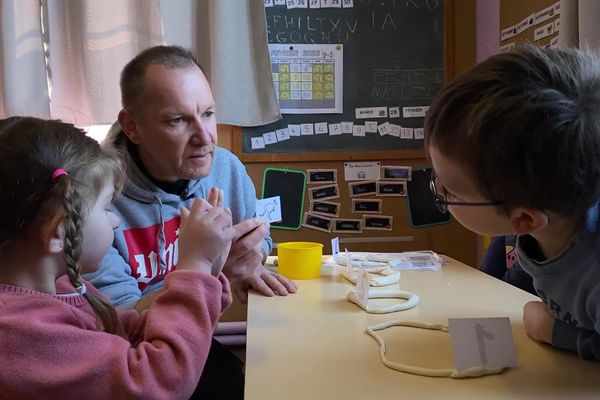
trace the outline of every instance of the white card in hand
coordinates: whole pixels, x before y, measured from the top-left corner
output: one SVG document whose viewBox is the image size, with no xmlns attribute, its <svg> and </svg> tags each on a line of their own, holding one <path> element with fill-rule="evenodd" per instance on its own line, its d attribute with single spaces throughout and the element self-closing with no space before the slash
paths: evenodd
<svg viewBox="0 0 600 400">
<path fill-rule="evenodd" d="M 269 222 L 275 222 L 282 221 L 281 210 L 281 205 L 280 196 L 270 197 L 271 198 L 260 199 L 256 201 L 256 217 L 262 220 Z"/>
</svg>

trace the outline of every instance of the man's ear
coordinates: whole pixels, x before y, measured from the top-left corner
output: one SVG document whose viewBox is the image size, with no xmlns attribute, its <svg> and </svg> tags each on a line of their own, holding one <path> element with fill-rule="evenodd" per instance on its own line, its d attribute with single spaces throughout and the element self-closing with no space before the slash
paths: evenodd
<svg viewBox="0 0 600 400">
<path fill-rule="evenodd" d="M 44 251 L 49 253 L 56 254 L 61 253 L 63 249 L 65 237 L 65 233 L 63 223 L 65 215 L 61 213 L 56 214 L 42 226 L 41 233 L 41 238 Z"/>
<path fill-rule="evenodd" d="M 547 214 L 540 210 L 524 208 L 516 208 L 511 214 L 510 219 L 514 232 L 519 235 L 526 234 L 541 230 L 548 225 L 549 221 Z"/>
<path fill-rule="evenodd" d="M 123 131 L 131 141 L 135 144 L 141 144 L 141 136 L 138 129 L 137 124 L 131 112 L 127 110 L 123 109 L 118 113 L 118 121 Z"/>
</svg>

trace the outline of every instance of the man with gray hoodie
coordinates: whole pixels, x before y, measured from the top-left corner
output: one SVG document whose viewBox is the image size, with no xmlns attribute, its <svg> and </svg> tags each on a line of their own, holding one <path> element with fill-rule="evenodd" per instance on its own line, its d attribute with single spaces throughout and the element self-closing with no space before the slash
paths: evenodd
<svg viewBox="0 0 600 400">
<path fill-rule="evenodd" d="M 217 127 L 215 115 L 215 106 L 210 87 L 201 69 L 190 52 L 177 46 L 156 46 L 142 52 L 127 64 L 121 74 L 122 109 L 106 140 L 114 143 L 124 158 L 129 179 L 123 193 L 114 199 L 112 207 L 122 223 L 116 230 L 114 244 L 102 262 L 98 271 L 86 277 L 118 306 L 134 306 L 139 309 L 145 308 L 161 285 L 164 277 L 176 267 L 178 254 L 177 239 L 180 220 L 180 207 L 189 207 L 195 197 L 206 197 L 211 186 L 222 190 L 223 206 L 229 208 L 239 237 L 232 245 L 224 270 L 237 297 L 244 303 L 247 299 L 247 290 L 251 288 L 266 296 L 285 295 L 296 292 L 295 284 L 279 274 L 272 274 L 262 263 L 271 250 L 272 243 L 268 233 L 268 225 L 254 217 L 256 196 L 254 186 L 240 160 L 226 149 L 217 146 Z"/>
</svg>

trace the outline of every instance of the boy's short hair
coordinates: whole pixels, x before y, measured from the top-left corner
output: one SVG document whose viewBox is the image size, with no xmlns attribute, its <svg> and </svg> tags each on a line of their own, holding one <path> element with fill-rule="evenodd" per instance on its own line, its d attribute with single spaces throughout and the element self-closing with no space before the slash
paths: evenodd
<svg viewBox="0 0 600 400">
<path fill-rule="evenodd" d="M 493 56 L 461 75 L 442 90 L 434 99 L 425 122 L 425 147 L 433 146 L 445 156 L 463 165 L 482 194 L 488 199 L 503 201 L 506 213 L 516 207 L 526 207 L 555 212 L 567 216 L 580 216 L 599 199 L 600 191 L 600 61 L 596 56 L 584 51 L 573 49 L 544 49 L 529 45 L 510 52 Z"/>
</svg>

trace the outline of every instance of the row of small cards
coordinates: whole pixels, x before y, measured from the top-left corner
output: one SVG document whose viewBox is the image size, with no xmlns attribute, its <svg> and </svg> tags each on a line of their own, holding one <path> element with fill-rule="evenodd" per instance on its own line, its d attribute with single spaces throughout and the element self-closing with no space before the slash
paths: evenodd
<svg viewBox="0 0 600 400">
<path fill-rule="evenodd" d="M 326 232 L 349 233 L 360 233 L 364 230 L 392 230 L 393 216 L 376 215 L 378 216 L 363 215 L 361 219 L 352 219 L 328 218 L 324 216 L 311 213 L 305 213 L 302 225 L 308 228 Z"/>
<path fill-rule="evenodd" d="M 264 0 L 264 7 L 285 6 L 289 9 L 298 8 L 354 8 L 354 0 Z"/>
<path fill-rule="evenodd" d="M 381 214 L 382 212 L 382 199 L 361 199 L 352 199 L 351 211 L 354 213 L 366 214 L 364 213 Z M 311 201 L 309 204 L 309 212 L 316 214 L 320 214 L 329 217 L 338 217 L 340 211 L 341 203 L 325 201 Z"/>
<path fill-rule="evenodd" d="M 345 181 L 364 180 L 377 181 L 381 179 L 393 181 L 397 180 L 402 181 L 410 181 L 412 178 L 412 166 L 381 166 L 379 162 L 346 162 L 344 165 Z M 337 169 L 307 169 L 308 179 L 307 184 L 337 183 Z"/>
<path fill-rule="evenodd" d="M 366 121 L 364 125 L 356 124 L 352 122 L 330 123 L 325 122 L 317 123 L 309 123 L 289 126 L 272 132 L 267 132 L 260 136 L 251 138 L 251 149 L 262 149 L 270 145 L 289 140 L 294 137 L 313 135 L 326 135 L 333 136 L 345 134 L 351 134 L 357 137 L 365 137 L 367 133 L 378 133 L 382 136 L 390 136 L 397 137 L 401 139 L 424 139 L 424 128 L 413 128 L 405 127 L 387 122 L 379 124 L 375 121 Z"/>
<path fill-rule="evenodd" d="M 359 182 L 353 182 L 349 183 L 349 196 L 352 197 L 373 195 L 380 196 L 401 196 L 405 197 L 407 192 L 407 181 L 361 181 Z M 337 184 L 308 188 L 309 201 L 325 200 L 339 198 L 339 188 L 338 184 Z"/>
</svg>

